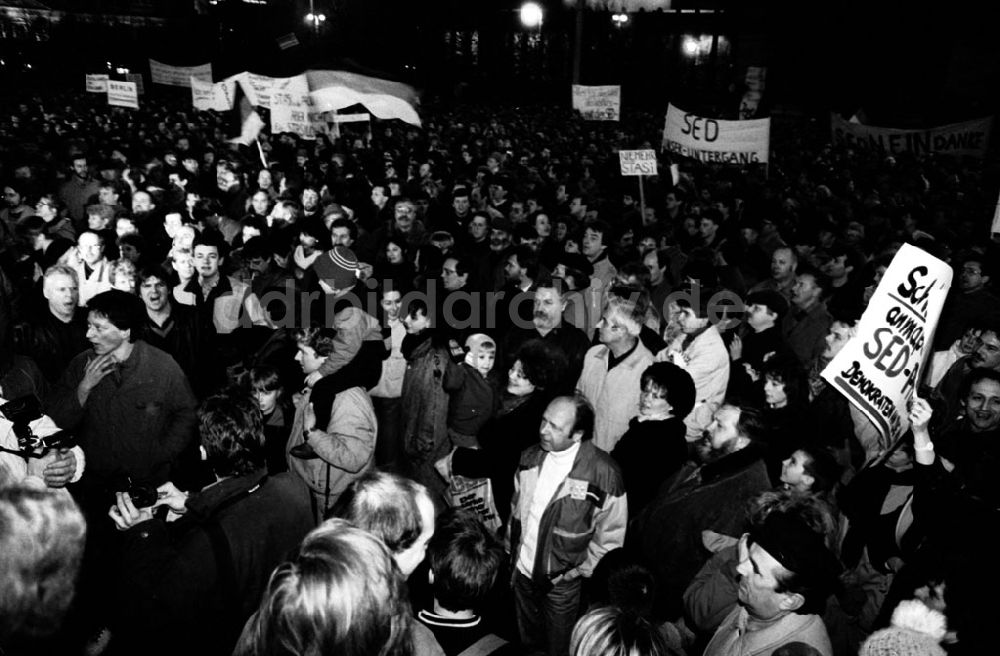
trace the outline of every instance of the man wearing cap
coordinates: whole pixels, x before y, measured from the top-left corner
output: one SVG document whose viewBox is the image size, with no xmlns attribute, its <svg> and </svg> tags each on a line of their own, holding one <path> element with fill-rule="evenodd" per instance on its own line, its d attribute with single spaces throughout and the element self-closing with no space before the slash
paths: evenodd
<svg viewBox="0 0 1000 656">
<path fill-rule="evenodd" d="M 323 293 L 318 302 L 314 302 L 309 323 L 331 324 L 336 331 L 332 351 L 316 371 L 310 373 L 304 380 L 309 387 L 316 387 L 313 399 L 318 420 L 322 424 L 328 421 L 331 403 L 335 394 L 354 385 L 369 389 L 377 385 L 381 372 L 381 362 L 385 353 L 381 327 L 377 319 L 363 310 L 361 306 L 366 297 L 364 284 L 359 281 L 359 263 L 353 252 L 344 246 L 335 246 L 331 250 L 321 255 L 311 266 Z"/>
<path fill-rule="evenodd" d="M 403 239 L 409 247 L 410 252 L 414 252 L 425 243 L 425 228 L 423 224 L 417 217 L 416 204 L 407 197 L 400 197 L 396 202 L 393 210 L 394 217 L 391 223 L 378 229 L 375 234 L 375 240 L 379 247 L 383 247 L 389 239 Z"/>
<path fill-rule="evenodd" d="M 826 628 L 821 618 L 826 599 L 833 592 L 841 567 L 838 560 L 827 547 L 825 535 L 813 529 L 802 509 L 793 506 L 787 510 L 774 510 L 763 521 L 742 537 L 739 543 L 738 586 L 738 605 L 723 621 L 705 650 L 704 656 L 739 656 L 751 654 L 771 654 L 783 646 L 795 643 L 797 647 L 807 646 L 822 656 L 832 656 L 833 650 Z"/>
<path fill-rule="evenodd" d="M 782 318 L 788 313 L 789 303 L 780 292 L 766 289 L 748 294 L 745 303 L 746 313 L 745 318 L 747 330 L 743 332 L 743 337 L 735 336 L 729 346 L 729 351 L 732 362 L 728 391 L 728 396 L 752 402 L 756 401 L 752 395 L 756 389 L 754 385 L 765 362 L 775 356 L 791 354 L 781 333 L 780 325 Z"/>
</svg>

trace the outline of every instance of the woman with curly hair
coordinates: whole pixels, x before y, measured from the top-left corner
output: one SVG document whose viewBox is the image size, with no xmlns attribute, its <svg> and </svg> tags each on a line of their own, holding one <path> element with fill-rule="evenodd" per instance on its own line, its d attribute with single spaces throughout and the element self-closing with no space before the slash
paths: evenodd
<svg viewBox="0 0 1000 656">
<path fill-rule="evenodd" d="M 479 433 L 480 449 L 458 448 L 452 456 L 452 473 L 471 478 L 490 478 L 498 513 L 505 523 L 510 511 L 510 502 L 513 495 L 513 481 L 520 455 L 525 448 L 537 443 L 542 416 L 549 402 L 558 392 L 557 387 L 569 365 L 567 356 L 559 346 L 535 338 L 524 343 L 516 353 L 515 360 L 509 371 L 500 406 L 494 417 Z"/>
</svg>

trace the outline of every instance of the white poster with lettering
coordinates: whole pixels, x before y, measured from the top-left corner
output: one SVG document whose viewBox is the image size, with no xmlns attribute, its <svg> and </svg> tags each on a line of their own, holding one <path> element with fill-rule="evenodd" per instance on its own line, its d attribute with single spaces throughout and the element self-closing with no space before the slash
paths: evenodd
<svg viewBox="0 0 1000 656">
<path fill-rule="evenodd" d="M 663 135 L 663 148 L 669 152 L 707 162 L 716 162 L 741 165 L 767 163 L 769 156 L 770 118 L 741 121 L 734 121 L 702 117 L 680 109 L 670 103 L 668 107 Z"/>
<path fill-rule="evenodd" d="M 650 149 L 643 149 L 639 150 L 623 150 L 619 152 L 621 175 L 626 176 L 652 176 L 658 174 L 656 154 L 654 150 Z"/>
<path fill-rule="evenodd" d="M 904 244 L 895 256 L 874 293 L 858 325 L 857 333 L 830 362 L 821 375 L 872 421 L 882 434 L 886 445 L 891 444 L 909 429 L 908 404 L 920 384 L 925 363 L 932 347 L 933 336 L 952 281 L 953 272 L 951 266 L 912 245 Z"/>
<path fill-rule="evenodd" d="M 619 121 L 620 117 L 621 97 L 621 85 L 588 86 L 582 85 L 572 85 L 572 108 L 580 112 L 585 120 Z"/>
<path fill-rule="evenodd" d="M 93 93 L 106 93 L 109 76 L 106 74 L 86 74 L 86 92 Z"/>
<path fill-rule="evenodd" d="M 109 80 L 107 88 L 107 99 L 109 105 L 137 109 L 139 108 L 137 85 L 133 82 Z"/>
</svg>

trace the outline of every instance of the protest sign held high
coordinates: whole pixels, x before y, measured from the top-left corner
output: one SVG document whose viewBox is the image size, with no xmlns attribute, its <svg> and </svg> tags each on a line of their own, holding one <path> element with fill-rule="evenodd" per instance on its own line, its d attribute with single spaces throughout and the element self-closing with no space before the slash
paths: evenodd
<svg viewBox="0 0 1000 656">
<path fill-rule="evenodd" d="M 859 323 L 856 337 L 852 338 L 822 372 L 822 376 L 872 421 L 882 434 L 886 444 L 894 442 L 909 428 L 907 405 L 920 384 L 925 361 L 932 347 L 933 334 L 950 287 L 953 273 L 950 265 L 909 244 L 904 244 L 894 258 L 883 277 Z"/>
<path fill-rule="evenodd" d="M 107 84 L 107 94 L 108 104 L 114 106 L 119 106 L 134 109 L 139 109 L 137 85 L 133 82 L 126 82 L 113 80 L 109 80 Z"/>
<path fill-rule="evenodd" d="M 650 149 L 645 149 L 641 150 L 623 150 L 619 152 L 621 175 L 626 176 L 650 176 L 658 174 L 656 154 L 654 150 Z"/>
<path fill-rule="evenodd" d="M 880 150 L 890 153 L 908 152 L 915 155 L 938 154 L 984 157 L 988 146 L 992 124 L 992 118 L 983 118 L 926 129 L 900 129 L 877 127 L 849 121 L 832 113 L 831 126 L 833 141 L 839 145 L 846 145 L 868 150 Z"/>
<path fill-rule="evenodd" d="M 190 88 L 190 78 L 194 77 L 207 82 L 212 82 L 212 64 L 208 63 L 196 66 L 172 66 L 149 58 L 151 79 L 154 84 Z"/>
<path fill-rule="evenodd" d="M 142 96 L 145 92 L 143 75 L 140 73 L 129 73 L 125 75 L 126 81 L 132 82 L 136 84 L 137 93 Z"/>
<path fill-rule="evenodd" d="M 109 77 L 107 74 L 86 74 L 86 91 L 90 93 L 106 93 Z"/>
<path fill-rule="evenodd" d="M 668 108 L 663 135 L 663 148 L 670 152 L 704 161 L 734 164 L 767 164 L 769 155 L 770 118 L 742 121 L 733 121 L 701 117 L 682 110 L 671 104 Z"/>
<path fill-rule="evenodd" d="M 572 108 L 580 112 L 585 120 L 595 120 L 618 121 L 620 117 L 621 95 L 621 87 L 617 85 L 595 86 L 572 85 Z"/>
<path fill-rule="evenodd" d="M 195 109 L 202 110 L 228 111 L 234 107 L 235 95 L 235 80 L 227 80 L 217 83 L 206 82 L 192 76 L 190 80 L 192 92 L 192 104 Z"/>
<path fill-rule="evenodd" d="M 328 132 L 328 126 L 322 112 L 318 112 L 314 109 L 306 76 L 302 74 L 293 78 L 289 78 L 271 89 L 269 98 L 271 111 L 271 132 L 276 135 L 285 132 L 294 133 L 306 139 L 315 139 L 317 134 Z"/>
</svg>

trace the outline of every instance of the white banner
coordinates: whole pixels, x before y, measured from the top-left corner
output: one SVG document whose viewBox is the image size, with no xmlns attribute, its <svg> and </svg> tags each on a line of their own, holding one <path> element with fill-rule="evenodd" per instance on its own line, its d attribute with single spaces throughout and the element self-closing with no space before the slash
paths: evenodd
<svg viewBox="0 0 1000 656">
<path fill-rule="evenodd" d="M 366 112 L 365 113 L 343 114 L 334 114 L 334 121 L 339 124 L 362 122 L 370 122 L 371 118 L 371 114 Z"/>
<path fill-rule="evenodd" d="M 626 176 L 647 176 L 658 175 L 656 152 L 651 149 L 643 149 L 641 150 L 623 150 L 619 152 L 621 175 Z"/>
<path fill-rule="evenodd" d="M 109 80 L 107 87 L 107 99 L 109 105 L 124 107 L 135 109 L 139 109 L 137 85 L 133 82 L 129 82 Z"/>
<path fill-rule="evenodd" d="M 317 134 L 330 131 L 323 113 L 314 109 L 306 75 L 301 75 L 283 80 L 281 85 L 272 87 L 269 98 L 270 108 L 271 134 L 277 135 L 283 132 L 295 133 L 306 139 L 315 139 Z"/>
<path fill-rule="evenodd" d="M 950 265 L 909 244 L 904 244 L 894 258 L 879 284 L 858 325 L 857 335 L 849 341 L 822 372 L 822 377 L 842 393 L 878 427 L 888 446 L 909 428 L 907 405 L 920 383 L 923 373 L 922 369 L 932 347 L 933 335 L 952 281 L 953 272 Z"/>
<path fill-rule="evenodd" d="M 767 163 L 769 154 L 770 118 L 741 121 L 732 121 L 702 117 L 686 112 L 670 104 L 668 108 L 663 135 L 663 148 L 673 153 L 698 159 L 702 161 L 735 164 L 748 164 Z"/>
<path fill-rule="evenodd" d="M 620 117 L 621 89 L 620 85 L 594 86 L 572 85 L 572 108 L 579 111 L 585 120 L 595 120 L 618 121 Z"/>
<path fill-rule="evenodd" d="M 226 111 L 234 108 L 236 80 L 229 79 L 218 83 L 206 82 L 191 76 L 190 81 L 192 93 L 192 104 L 195 109 L 203 111 L 207 110 Z"/>
<path fill-rule="evenodd" d="M 305 79 L 305 74 L 288 78 L 275 78 L 248 72 L 244 72 L 226 79 L 225 82 L 238 82 L 252 105 L 271 109 L 271 94 L 282 92 L 287 92 L 291 89 L 299 89 Z M 308 93 L 308 82 L 304 83 Z"/>
<path fill-rule="evenodd" d="M 143 95 L 145 93 L 144 88 L 144 82 L 142 74 L 138 73 L 129 73 L 125 75 L 126 81 L 132 82 L 136 84 L 137 92 L 139 95 Z"/>
<path fill-rule="evenodd" d="M 212 68 L 211 63 L 195 66 L 172 66 L 149 58 L 149 63 L 152 83 L 180 87 L 190 87 L 190 78 L 194 77 L 204 81 L 212 82 Z"/>
<path fill-rule="evenodd" d="M 106 93 L 109 77 L 107 74 L 86 74 L 86 91 L 93 93 Z"/>
<path fill-rule="evenodd" d="M 831 118 L 832 137 L 835 143 L 868 150 L 880 150 L 889 153 L 909 152 L 919 156 L 929 154 L 966 155 L 976 157 L 985 157 L 992 128 L 992 118 L 988 117 L 927 129 L 917 130 L 876 127 L 848 121 L 832 113 Z"/>
</svg>

